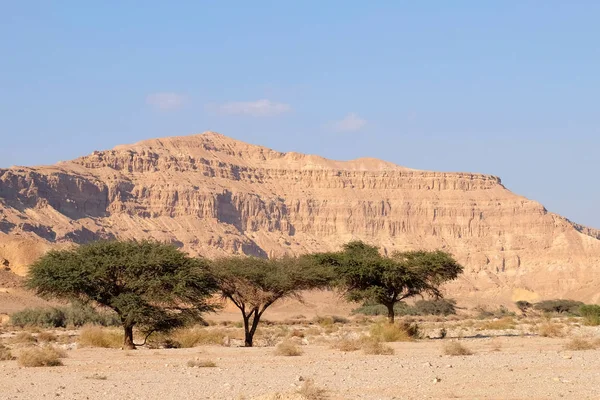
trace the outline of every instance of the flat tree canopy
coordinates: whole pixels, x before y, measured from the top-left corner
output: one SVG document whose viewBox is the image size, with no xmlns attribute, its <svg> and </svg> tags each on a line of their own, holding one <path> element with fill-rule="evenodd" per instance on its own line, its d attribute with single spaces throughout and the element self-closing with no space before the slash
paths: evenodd
<svg viewBox="0 0 600 400">
<path fill-rule="evenodd" d="M 178 327 L 191 320 L 199 320 L 203 312 L 214 311 L 215 307 L 210 303 L 210 297 L 216 290 L 216 281 L 208 272 L 207 262 L 189 257 L 174 246 L 150 241 L 102 241 L 84 245 L 70 250 L 50 251 L 30 267 L 27 286 L 43 297 L 92 302 L 111 309 L 117 313 L 124 329 L 124 348 L 134 349 L 133 326 L 148 334 L 154 331 L 166 331 Z"/>
<path fill-rule="evenodd" d="M 245 347 L 253 347 L 253 338 L 261 317 L 267 308 L 279 300 L 292 297 L 301 300 L 301 292 L 305 290 L 324 287 L 330 283 L 330 276 L 327 269 L 321 268 L 305 258 L 286 257 L 277 259 L 264 259 L 252 257 L 226 257 L 213 261 L 213 272 L 217 279 L 222 297 L 231 301 L 242 312 L 245 334 Z"/>
<path fill-rule="evenodd" d="M 322 253 L 311 256 L 318 265 L 329 266 L 336 278 L 336 286 L 343 291 L 349 301 L 369 301 L 384 305 L 388 310 L 388 320 L 393 323 L 395 315 L 394 305 L 403 300 L 410 297 L 427 294 L 436 298 L 443 297 L 438 287 L 443 283 L 456 278 L 464 269 L 456 262 L 450 254 L 442 251 L 423 251 L 395 252 L 389 257 L 382 256 L 379 252 L 377 247 L 369 245 L 360 241 L 355 241 L 345 244 L 341 252 Z"/>
</svg>

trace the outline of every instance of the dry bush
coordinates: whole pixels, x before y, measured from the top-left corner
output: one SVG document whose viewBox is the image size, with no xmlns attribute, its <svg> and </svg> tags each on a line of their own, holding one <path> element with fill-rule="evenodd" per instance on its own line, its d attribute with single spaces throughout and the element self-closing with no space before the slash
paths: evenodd
<svg viewBox="0 0 600 400">
<path fill-rule="evenodd" d="M 303 351 L 293 343 L 292 343 L 288 341 L 284 341 L 276 346 L 275 353 L 275 355 L 284 356 L 299 356 L 303 354 Z"/>
<path fill-rule="evenodd" d="M 211 329 L 196 327 L 191 328 L 183 328 L 175 331 L 168 337 L 177 345 L 173 347 L 189 348 L 204 345 L 222 345 L 227 335 L 226 331 L 221 329 Z"/>
<path fill-rule="evenodd" d="M 565 333 L 562 325 L 550 322 L 548 322 L 538 326 L 537 330 L 539 335 L 545 337 L 564 337 Z"/>
<path fill-rule="evenodd" d="M 36 342 L 37 342 L 37 340 L 31 333 L 27 332 L 19 332 L 16 336 L 10 339 L 10 343 L 15 344 L 32 344 Z"/>
<path fill-rule="evenodd" d="M 338 350 L 345 352 L 350 352 L 359 350 L 362 348 L 364 340 L 359 339 L 341 338 L 331 343 L 331 347 Z"/>
<path fill-rule="evenodd" d="M 37 335 L 37 340 L 41 342 L 53 342 L 57 341 L 57 337 L 54 333 L 45 331 L 46 332 L 42 332 Z"/>
<path fill-rule="evenodd" d="M 362 347 L 364 354 L 371 355 L 392 355 L 395 353 L 393 348 L 383 343 L 379 340 L 375 339 L 369 339 L 371 340 L 366 340 L 362 342 Z"/>
<path fill-rule="evenodd" d="M 27 367 L 34 367 L 59 366 L 63 365 L 60 359 L 66 357 L 66 353 L 63 350 L 52 347 L 46 347 L 42 348 L 34 347 L 36 348 L 25 349 L 21 351 L 17 359 L 20 366 Z"/>
<path fill-rule="evenodd" d="M 0 361 L 5 361 L 14 360 L 14 358 L 9 348 L 0 343 Z"/>
<path fill-rule="evenodd" d="M 85 379 L 96 380 L 107 380 L 107 376 L 106 375 L 102 375 L 95 373 L 95 374 L 88 376 L 85 377 Z"/>
<path fill-rule="evenodd" d="M 371 336 L 385 342 L 393 342 L 410 341 L 419 336 L 419 331 L 418 326 L 414 323 L 411 324 L 406 322 L 401 324 L 396 324 L 382 323 L 373 325 L 370 330 Z"/>
<path fill-rule="evenodd" d="M 451 356 L 466 356 L 471 355 L 474 353 L 466 347 L 460 343 L 455 341 L 450 341 L 452 342 L 447 342 L 443 347 L 443 354 Z"/>
<path fill-rule="evenodd" d="M 490 321 L 486 321 L 486 322 L 482 324 L 480 329 L 487 330 L 500 330 L 515 329 L 516 325 L 514 319 L 511 317 L 506 317 L 499 319 Z"/>
<path fill-rule="evenodd" d="M 289 334 L 290 337 L 294 337 L 303 338 L 305 337 L 305 334 L 303 330 L 295 329 L 293 329 Z"/>
<path fill-rule="evenodd" d="M 207 368 L 216 367 L 217 365 L 213 361 L 209 360 L 190 360 L 187 362 L 187 366 L 193 368 Z"/>
<path fill-rule="evenodd" d="M 91 326 L 82 328 L 78 342 L 81 346 L 88 347 L 115 348 L 121 348 L 123 344 L 123 333 L 119 331 L 104 328 L 97 326 Z"/>
<path fill-rule="evenodd" d="M 596 348 L 597 344 L 585 339 L 581 338 L 574 338 L 564 345 L 565 350 L 577 351 L 588 350 L 592 350 Z"/>
<path fill-rule="evenodd" d="M 307 379 L 297 391 L 298 394 L 302 396 L 303 399 L 308 400 L 325 400 L 328 398 L 327 394 L 327 390 L 316 386 L 312 379 Z"/>
</svg>

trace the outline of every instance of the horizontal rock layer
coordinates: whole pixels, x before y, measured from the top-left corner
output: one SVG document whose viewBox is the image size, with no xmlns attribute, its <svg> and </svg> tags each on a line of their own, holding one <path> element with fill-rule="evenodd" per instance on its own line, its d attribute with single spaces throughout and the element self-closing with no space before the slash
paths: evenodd
<svg viewBox="0 0 600 400">
<path fill-rule="evenodd" d="M 375 159 L 361 159 L 343 162 L 295 153 L 283 153 L 243 143 L 212 132 L 199 135 L 150 140 L 105 151 L 53 166 L 32 168 L 16 167 L 0 170 L 0 263 L 16 273 L 24 274 L 28 264 L 49 248 L 107 238 L 150 238 L 171 242 L 191 253 L 209 257 L 237 253 L 266 257 L 336 249 L 349 240 L 360 239 L 381 246 L 383 251 L 442 248 L 452 253 L 467 267 L 464 277 L 447 287 L 451 295 L 486 300 L 535 299 L 541 297 L 568 297 L 594 301 L 599 300 L 600 233 L 549 212 L 540 204 L 512 193 L 495 176 L 467 173 L 444 173 L 413 170 Z"/>
</svg>

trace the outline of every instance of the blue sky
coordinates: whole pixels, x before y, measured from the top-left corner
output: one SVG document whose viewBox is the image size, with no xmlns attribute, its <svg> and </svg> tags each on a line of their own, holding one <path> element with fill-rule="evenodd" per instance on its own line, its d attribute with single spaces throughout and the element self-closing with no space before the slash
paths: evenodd
<svg viewBox="0 0 600 400">
<path fill-rule="evenodd" d="M 284 151 L 314 153 L 338 160 L 372 156 L 417 169 L 480 172 L 498 175 L 509 189 L 543 203 L 548 209 L 581 223 L 600 228 L 598 164 L 597 152 L 600 145 L 600 2 L 596 1 L 333 1 L 101 1 L 0 1 L 0 167 L 47 164 L 147 138 L 196 133 L 211 129 L 238 139 Z"/>
</svg>

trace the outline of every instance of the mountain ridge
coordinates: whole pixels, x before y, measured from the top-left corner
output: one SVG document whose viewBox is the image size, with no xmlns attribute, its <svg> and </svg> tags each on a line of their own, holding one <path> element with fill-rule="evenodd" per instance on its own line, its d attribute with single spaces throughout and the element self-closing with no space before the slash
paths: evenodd
<svg viewBox="0 0 600 400">
<path fill-rule="evenodd" d="M 5 262 L 14 273 L 24 274 L 28 264 L 49 248 L 108 238 L 150 238 L 173 243 L 191 253 L 211 257 L 234 253 L 241 253 L 265 257 L 335 249 L 348 240 L 361 239 L 381 246 L 384 251 L 423 248 L 441 248 L 453 252 L 468 269 L 462 279 L 448 287 L 449 292 L 461 296 L 516 298 L 537 298 L 571 293 L 582 299 L 599 299 L 594 286 L 597 282 L 586 275 L 597 272 L 600 258 L 600 231 L 574 223 L 545 209 L 541 204 L 510 192 L 497 176 L 464 172 L 442 172 L 415 170 L 372 158 L 343 161 L 329 160 L 321 156 L 279 152 L 262 146 L 250 145 L 214 132 L 145 140 L 48 166 L 0 168 L 0 262 Z"/>
</svg>

